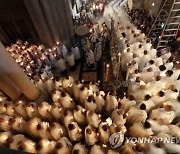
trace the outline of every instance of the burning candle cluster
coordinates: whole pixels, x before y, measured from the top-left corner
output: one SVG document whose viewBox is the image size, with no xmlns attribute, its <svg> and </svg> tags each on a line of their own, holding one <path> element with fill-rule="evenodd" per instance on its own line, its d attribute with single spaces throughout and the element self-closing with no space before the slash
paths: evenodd
<svg viewBox="0 0 180 154">
<path fill-rule="evenodd" d="M 44 80 L 49 77 L 53 77 L 52 69 L 55 69 L 60 73 L 64 71 L 69 67 L 73 67 L 75 64 L 74 54 L 68 53 L 66 46 L 59 42 L 57 42 L 55 46 L 51 49 L 45 48 L 45 46 L 41 44 L 37 45 L 31 44 L 27 42 L 23 43 L 20 39 L 15 43 L 17 44 L 13 44 L 10 46 L 6 47 L 6 48 L 19 65 L 23 68 L 24 72 L 28 75 L 31 80 L 34 81 L 35 79 L 40 77 L 43 81 Z"/>
</svg>

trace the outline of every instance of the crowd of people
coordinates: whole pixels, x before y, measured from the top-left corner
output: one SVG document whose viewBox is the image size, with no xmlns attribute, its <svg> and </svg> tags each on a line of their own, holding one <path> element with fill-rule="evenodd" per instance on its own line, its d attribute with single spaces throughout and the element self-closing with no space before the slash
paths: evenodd
<svg viewBox="0 0 180 154">
<path fill-rule="evenodd" d="M 42 79 L 43 81 L 56 76 L 59 76 L 68 69 L 73 67 L 78 63 L 80 58 L 80 54 L 79 49 L 75 46 L 72 47 L 71 52 L 68 52 L 68 51 L 65 45 L 59 42 L 51 49 L 47 48 L 43 45 L 42 44 L 38 45 L 31 44 L 27 42 L 23 42 L 19 39 L 16 43 L 6 47 L 7 50 L 16 61 L 23 69 L 23 70 L 29 77 L 33 82 L 38 78 Z M 56 72 L 56 75 L 53 73 Z"/>
<path fill-rule="evenodd" d="M 180 105 L 179 101 L 180 81 L 180 70 L 175 68 L 173 62 L 173 58 L 169 49 L 158 51 L 154 49 L 149 38 L 130 21 L 126 13 L 122 8 L 123 4 L 118 0 L 114 0 L 109 5 L 106 11 L 106 17 L 114 26 L 114 30 L 116 42 L 123 47 L 116 53 L 119 59 L 122 71 L 125 72 L 129 83 L 127 93 L 124 93 L 124 97 L 120 99 L 115 91 L 109 91 L 106 93 L 100 90 L 97 83 L 91 83 L 87 86 L 82 82 L 76 81 L 69 76 L 55 80 L 48 84 L 42 74 L 46 72 L 49 77 L 52 73 L 52 68 L 56 68 L 62 72 L 66 68 L 66 64 L 71 67 L 80 61 L 81 55 L 78 47 L 74 44 L 71 49 L 71 55 L 64 44 L 58 42 L 53 49 L 47 49 L 42 45 L 33 45 L 26 42 L 19 41 L 7 48 L 16 62 L 20 64 L 28 75 L 32 78 L 39 74 L 43 83 L 47 83 L 46 87 L 52 99 L 51 102 L 42 101 L 41 103 L 23 101 L 21 99 L 13 103 L 4 96 L 0 94 L 0 140 L 0 145 L 5 145 L 12 149 L 36 153 L 60 153 L 106 154 L 133 154 L 137 153 L 146 154 L 151 154 L 180 153 L 179 136 L 180 138 Z M 111 32 L 106 24 L 94 23 L 90 30 L 90 34 L 82 39 L 83 49 L 88 68 L 93 68 L 95 61 L 100 61 L 104 51 L 109 44 Z M 122 135 L 127 140 L 120 140 Z M 38 82 L 39 86 L 42 83 Z"/>
<path fill-rule="evenodd" d="M 170 137 L 180 136 L 176 132 L 180 132 L 179 124 L 179 120 L 176 121 L 175 118 L 179 117 L 179 110 L 176 105 L 179 104 L 180 70 L 174 67 L 172 55 L 168 47 L 166 50 L 158 51 L 154 49 L 149 38 L 146 37 L 139 28 L 135 27 L 133 22 L 129 20 L 127 15 L 122 11 L 123 9 L 118 5 L 118 1 L 113 1 L 110 5 L 107 15 L 108 18 L 112 17 L 115 22 L 116 31 L 118 37 L 116 38 L 125 44 L 125 48 L 121 54 L 121 65 L 122 71 L 126 72 L 128 76 L 129 80 L 128 91 L 128 98 L 126 97 L 120 101 L 125 110 L 127 109 L 127 116 L 126 120 L 129 121 L 127 124 L 129 128 L 126 135 L 133 137 Z M 139 143 L 131 144 L 125 141 L 124 147 L 121 153 L 174 153 L 179 152 L 179 144 L 174 142 L 167 144 L 163 142 L 157 147 L 155 143 L 149 144 L 143 144 Z"/>
<path fill-rule="evenodd" d="M 101 2 L 101 0 L 97 2 L 85 3 L 83 0 L 82 3 L 78 9 L 75 2 L 73 9 L 72 7 L 73 20 L 75 25 L 80 25 L 86 23 L 90 26 L 92 24 L 92 20 L 99 16 L 100 15 L 102 15 L 104 10 L 105 5 L 105 1 L 102 0 Z"/>
<path fill-rule="evenodd" d="M 100 27 L 98 23 L 94 23 L 91 29 L 90 30 L 90 34 L 84 38 L 83 39 L 83 47 L 84 53 L 88 68 L 94 68 L 95 64 L 95 62 L 99 62 L 102 58 L 103 51 L 104 51 L 109 41 L 109 31 L 106 24 L 104 22 Z"/>
<path fill-rule="evenodd" d="M 153 17 L 148 13 L 149 12 L 143 9 L 131 9 L 133 10 L 129 11 L 129 16 L 130 16 L 132 21 L 137 27 L 139 29 L 144 33 L 145 33 L 147 36 L 149 32 L 152 25 L 154 21 L 154 17 Z"/>
<path fill-rule="evenodd" d="M 99 14 L 103 13 L 104 9 L 104 5 L 105 5 L 104 1 L 97 1 L 99 2 L 86 3 L 82 3 L 82 6 L 78 9 L 79 15 L 74 18 L 74 23 L 75 27 L 78 26 L 82 25 L 86 25 L 87 26 L 89 30 L 88 34 L 80 38 L 81 42 L 80 46 L 82 47 L 83 55 L 84 59 L 85 58 L 87 65 L 88 68 L 91 69 L 95 67 L 95 63 L 100 61 L 102 58 L 103 51 L 107 48 L 109 40 L 109 32 L 110 32 L 105 22 L 101 24 L 95 21 L 94 18 L 95 17 Z"/>
</svg>

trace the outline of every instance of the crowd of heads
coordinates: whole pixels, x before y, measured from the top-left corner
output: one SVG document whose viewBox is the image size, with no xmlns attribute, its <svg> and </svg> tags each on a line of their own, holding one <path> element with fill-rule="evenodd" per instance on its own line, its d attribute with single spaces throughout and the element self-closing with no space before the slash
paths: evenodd
<svg viewBox="0 0 180 154">
<path fill-rule="evenodd" d="M 130 16 L 132 21 L 138 28 L 139 29 L 144 33 L 147 35 L 149 32 L 154 21 L 154 17 L 151 16 L 148 11 L 147 11 L 143 9 L 134 9 L 130 11 L 129 12 L 129 16 Z"/>
<path fill-rule="evenodd" d="M 73 20 L 75 25 L 80 25 L 86 23 L 89 25 L 93 24 L 92 23 L 92 20 L 98 16 L 103 13 L 105 5 L 105 2 L 103 1 L 99 1 L 97 2 L 87 3 L 87 4 L 83 2 L 81 7 L 77 10 L 77 14 L 74 16 Z"/>
<path fill-rule="evenodd" d="M 41 44 L 37 45 L 26 42 L 23 42 L 19 39 L 16 43 L 6 47 L 7 50 L 15 60 L 21 67 L 23 70 L 32 81 L 33 82 L 38 78 L 42 79 L 43 80 L 54 77 L 55 76 L 54 71 L 59 73 L 55 75 L 60 76 L 63 71 L 66 71 L 69 67 L 73 67 L 75 64 L 75 55 L 73 55 L 73 52 L 68 52 L 68 51 L 65 45 L 59 42 L 52 48 L 47 48 L 43 45 Z"/>
<path fill-rule="evenodd" d="M 95 63 L 95 61 L 99 62 L 102 58 L 103 51 L 105 51 L 108 45 L 110 33 L 108 27 L 107 29 L 107 25 L 104 23 L 101 24 L 94 22 L 92 27 L 90 29 L 90 33 L 85 37 L 84 37 L 82 41 L 84 53 L 85 57 L 86 57 L 87 65 L 89 65 L 88 59 L 89 59 L 88 53 L 91 53 L 91 56 L 92 58 L 90 63 Z"/>
</svg>

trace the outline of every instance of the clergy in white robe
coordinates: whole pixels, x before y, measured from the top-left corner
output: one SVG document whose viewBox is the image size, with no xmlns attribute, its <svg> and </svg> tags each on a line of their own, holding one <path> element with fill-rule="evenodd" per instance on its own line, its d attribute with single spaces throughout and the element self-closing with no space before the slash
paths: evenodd
<svg viewBox="0 0 180 154">
<path fill-rule="evenodd" d="M 156 55 L 157 50 L 152 47 L 154 46 L 151 46 L 149 53 L 151 59 L 153 59 L 157 56 Z"/>
<path fill-rule="evenodd" d="M 130 48 L 126 48 L 128 49 L 126 51 L 128 52 L 123 52 L 121 58 L 121 67 L 123 72 L 126 72 L 127 68 L 127 64 L 131 62 L 133 58 L 133 54 L 130 52 Z"/>
<path fill-rule="evenodd" d="M 56 66 L 55 66 L 58 71 L 62 72 L 66 70 L 66 64 L 65 60 L 61 58 L 61 59 L 58 60 L 56 64 Z"/>
<path fill-rule="evenodd" d="M 86 50 L 86 51 L 90 49 L 91 49 L 91 43 L 89 39 L 90 38 L 86 38 L 85 42 L 85 46 L 84 50 Z"/>
<path fill-rule="evenodd" d="M 93 54 L 92 50 L 88 50 L 86 54 L 87 58 L 87 64 L 89 69 L 90 67 L 90 69 L 94 67 L 95 60 L 94 56 L 94 52 Z"/>
<path fill-rule="evenodd" d="M 138 49 L 133 51 L 133 53 L 138 55 L 138 57 L 141 57 L 143 55 L 144 49 L 142 45 L 143 44 L 139 44 Z"/>
<path fill-rule="evenodd" d="M 76 61 L 78 62 L 80 59 L 81 58 L 79 49 L 76 45 L 71 48 L 72 54 L 73 54 Z"/>
<path fill-rule="evenodd" d="M 146 51 L 145 49 L 144 54 L 139 60 L 139 67 L 138 65 L 139 72 L 143 72 L 142 71 L 146 64 L 150 59 L 150 57 L 147 50 Z"/>
<path fill-rule="evenodd" d="M 96 61 L 100 61 L 102 54 L 102 47 L 99 41 L 97 45 L 96 44 L 95 53 L 95 59 Z"/>
<path fill-rule="evenodd" d="M 73 67 L 75 64 L 75 59 L 73 54 L 70 54 L 66 56 L 66 61 L 70 67 Z"/>
<path fill-rule="evenodd" d="M 96 42 L 96 41 L 98 37 L 97 33 L 95 33 L 97 32 L 93 30 L 93 32 L 91 36 L 92 47 L 94 50 Z"/>
<path fill-rule="evenodd" d="M 100 29 L 98 23 L 94 25 L 94 29 L 97 35 L 101 34 L 100 33 Z"/>
<path fill-rule="evenodd" d="M 66 46 L 63 44 L 61 48 L 62 48 L 62 55 L 65 60 L 68 55 L 68 52 Z"/>
</svg>

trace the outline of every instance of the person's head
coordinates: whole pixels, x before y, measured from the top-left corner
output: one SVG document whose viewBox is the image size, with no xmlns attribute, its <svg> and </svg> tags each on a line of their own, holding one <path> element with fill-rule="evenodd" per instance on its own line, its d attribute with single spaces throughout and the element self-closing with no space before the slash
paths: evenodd
<svg viewBox="0 0 180 154">
<path fill-rule="evenodd" d="M 137 54 L 133 54 L 133 58 L 137 58 Z"/>
<path fill-rule="evenodd" d="M 169 46 L 166 47 L 166 52 L 169 53 L 167 52 L 171 52 L 171 47 Z"/>
<path fill-rule="evenodd" d="M 151 42 L 149 38 L 146 40 L 146 43 L 150 43 Z"/>
<path fill-rule="evenodd" d="M 126 36 L 125 32 L 124 32 L 121 33 L 124 39 Z"/>
<path fill-rule="evenodd" d="M 158 58 L 161 57 L 161 51 L 158 51 L 156 54 L 156 55 Z"/>
<path fill-rule="evenodd" d="M 146 50 L 144 50 L 144 55 L 147 55 L 148 53 L 148 51 Z"/>
</svg>

